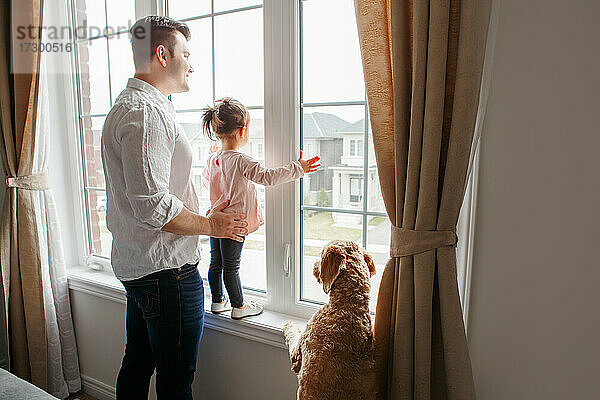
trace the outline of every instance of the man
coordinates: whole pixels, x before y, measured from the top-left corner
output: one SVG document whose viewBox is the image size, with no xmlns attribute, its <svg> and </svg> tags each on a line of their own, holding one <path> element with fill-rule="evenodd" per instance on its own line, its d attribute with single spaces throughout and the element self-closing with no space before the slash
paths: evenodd
<svg viewBox="0 0 600 400">
<path fill-rule="evenodd" d="M 158 399 L 192 399 L 191 390 L 199 343 L 202 332 L 204 312 L 203 284 L 197 270 L 200 253 L 198 234 L 239 240 L 247 233 L 245 215 L 221 212 L 228 203 L 218 204 L 206 218 L 199 214 L 198 201 L 191 177 L 192 151 L 184 130 L 176 121 L 173 104 L 166 97 L 171 94 L 190 90 L 187 79 L 193 70 L 188 60 L 190 33 L 188 26 L 166 17 L 151 16 L 139 19 L 130 30 L 136 73 L 116 100 L 106 119 L 102 132 L 101 149 L 107 189 L 107 226 L 113 236 L 111 263 L 115 274 L 125 286 L 127 296 L 125 353 L 117 380 L 117 399 L 147 399 L 150 379 L 155 367 L 157 372 L 156 386 Z"/>
</svg>

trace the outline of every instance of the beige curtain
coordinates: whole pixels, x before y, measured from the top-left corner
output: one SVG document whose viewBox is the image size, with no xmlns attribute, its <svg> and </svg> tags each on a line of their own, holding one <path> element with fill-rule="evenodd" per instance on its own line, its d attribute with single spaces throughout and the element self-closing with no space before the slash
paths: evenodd
<svg viewBox="0 0 600 400">
<path fill-rule="evenodd" d="M 8 336 L 10 368 L 12 372 L 42 388 L 47 388 L 47 341 L 38 235 L 36 225 L 35 202 L 36 190 L 46 188 L 45 175 L 33 175 L 39 79 L 40 53 L 23 51 L 11 43 L 11 34 L 16 35 L 16 27 L 41 26 L 43 0 L 28 0 L 12 1 L 2 0 L 0 16 L 0 117 L 2 132 L 1 148 L 4 171 L 9 179 L 19 177 L 8 182 L 0 224 L 0 261 L 2 269 L 5 315 L 9 327 Z M 27 40 L 40 43 L 39 38 Z"/>
<path fill-rule="evenodd" d="M 2 315 L 3 336 L 10 336 L 4 353 L 10 356 L 9 368 L 17 375 L 32 382 L 56 397 L 65 398 L 81 389 L 81 381 L 76 343 L 71 312 L 62 240 L 53 191 L 50 187 L 47 174 L 50 151 L 49 145 L 53 132 L 50 122 L 49 65 L 60 63 L 61 53 L 24 51 L 24 42 L 51 43 L 45 29 L 40 37 L 19 37 L 19 27 L 38 26 L 46 19 L 42 10 L 46 9 L 41 0 L 25 3 L 20 0 L 12 0 L 12 9 L 2 3 L 2 12 L 10 10 L 12 18 L 3 21 L 12 33 L 12 42 L 6 41 L 5 31 L 0 39 L 0 49 L 8 62 L 0 65 L 0 94 L 2 134 L 2 156 L 7 188 L 0 223 L 0 259 L 3 280 L 1 302 L 8 305 Z"/>
<path fill-rule="evenodd" d="M 378 399 L 474 399 L 475 395 L 456 277 L 455 230 L 465 190 L 467 173 L 472 150 L 491 0 L 355 0 L 356 12 L 376 158 L 384 203 L 392 224 L 390 258 L 385 268 L 379 292 L 375 321 L 375 339 L 378 388 Z"/>
</svg>

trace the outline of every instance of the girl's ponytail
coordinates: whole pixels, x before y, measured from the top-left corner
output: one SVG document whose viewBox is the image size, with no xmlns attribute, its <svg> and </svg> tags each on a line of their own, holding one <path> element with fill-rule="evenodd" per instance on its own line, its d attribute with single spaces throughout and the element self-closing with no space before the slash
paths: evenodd
<svg viewBox="0 0 600 400">
<path fill-rule="evenodd" d="M 219 120 L 218 115 L 218 107 L 207 107 L 203 109 L 202 124 L 202 130 L 212 141 L 217 140 L 215 129 L 216 131 L 221 124 L 222 126 L 222 121 Z"/>
<path fill-rule="evenodd" d="M 202 124 L 202 130 L 212 141 L 230 134 L 237 129 L 245 127 L 249 123 L 250 116 L 246 108 L 237 100 L 229 98 L 217 100 L 215 107 L 207 107 L 203 109 Z"/>
</svg>

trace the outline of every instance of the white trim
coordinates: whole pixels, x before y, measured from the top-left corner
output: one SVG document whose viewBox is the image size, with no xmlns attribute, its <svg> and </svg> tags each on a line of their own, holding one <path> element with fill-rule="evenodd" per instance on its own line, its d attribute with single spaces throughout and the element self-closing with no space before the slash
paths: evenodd
<svg viewBox="0 0 600 400">
<path fill-rule="evenodd" d="M 63 88 L 63 93 L 71 93 L 73 96 L 64 96 L 64 102 L 65 124 L 64 128 L 67 136 L 68 145 L 67 160 L 70 170 L 76 172 L 68 177 L 71 184 L 70 188 L 73 194 L 73 207 L 72 212 L 75 229 L 75 235 L 77 260 L 80 264 L 84 259 L 87 252 L 87 228 L 83 181 L 82 176 L 84 166 L 81 153 L 80 132 L 78 106 L 78 93 L 76 77 L 76 48 L 68 54 L 68 61 L 65 57 L 61 58 L 65 63 L 62 70 L 64 72 L 61 77 Z M 62 2 L 63 6 L 59 8 L 59 18 L 61 26 L 71 26 L 73 11 L 75 0 Z M 73 38 L 73 47 L 77 46 Z"/>
<path fill-rule="evenodd" d="M 125 293 L 124 289 L 117 279 L 105 272 L 92 270 L 86 267 L 75 267 L 68 270 L 68 281 L 69 289 L 96 296 L 105 299 L 117 302 L 122 304 L 126 303 Z"/>
<path fill-rule="evenodd" d="M 164 2 L 161 0 L 135 0 L 135 16 L 136 20 L 149 15 L 164 15 Z"/>
<path fill-rule="evenodd" d="M 234 320 L 225 314 L 217 315 L 210 312 L 210 292 L 205 281 L 205 311 L 204 324 L 206 328 L 283 349 L 287 349 L 282 333 L 282 328 L 286 321 L 293 321 L 301 327 L 306 324 L 306 320 L 297 318 L 293 316 L 266 309 L 261 315 L 241 320 Z M 125 290 L 116 277 L 105 271 L 95 271 L 83 266 L 69 269 L 68 283 L 71 290 L 87 294 L 122 304 L 126 304 Z"/>
<path fill-rule="evenodd" d="M 81 380 L 83 392 L 96 398 L 99 400 L 116 400 L 116 387 L 102 382 L 86 375 L 81 374 Z"/>
</svg>

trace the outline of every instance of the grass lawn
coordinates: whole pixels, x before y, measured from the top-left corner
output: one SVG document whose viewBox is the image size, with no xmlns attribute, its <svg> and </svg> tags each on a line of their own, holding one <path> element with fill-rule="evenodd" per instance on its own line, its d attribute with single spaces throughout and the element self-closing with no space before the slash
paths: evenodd
<svg viewBox="0 0 600 400">
<path fill-rule="evenodd" d="M 360 240 L 362 236 L 362 228 L 355 228 L 336 226 L 333 225 L 334 222 L 331 213 L 327 212 L 319 212 L 314 215 L 304 220 L 304 228 L 303 230 L 305 239 L 334 240 L 332 239 Z"/>
<path fill-rule="evenodd" d="M 380 224 L 385 221 L 386 221 L 387 218 L 386 217 L 376 216 L 378 217 L 373 217 L 368 223 L 369 226 L 376 226 Z"/>
<path fill-rule="evenodd" d="M 362 240 L 362 229 L 358 227 L 354 228 L 350 227 L 334 226 L 334 222 L 331 213 L 327 212 L 320 212 L 304 220 L 304 239 L 310 239 L 325 240 L 327 241 L 336 239 L 351 240 L 361 244 Z M 304 256 L 319 256 L 323 246 L 305 245 L 303 247 Z M 386 221 L 386 217 L 375 217 L 368 220 L 369 227 L 377 226 Z"/>
</svg>

